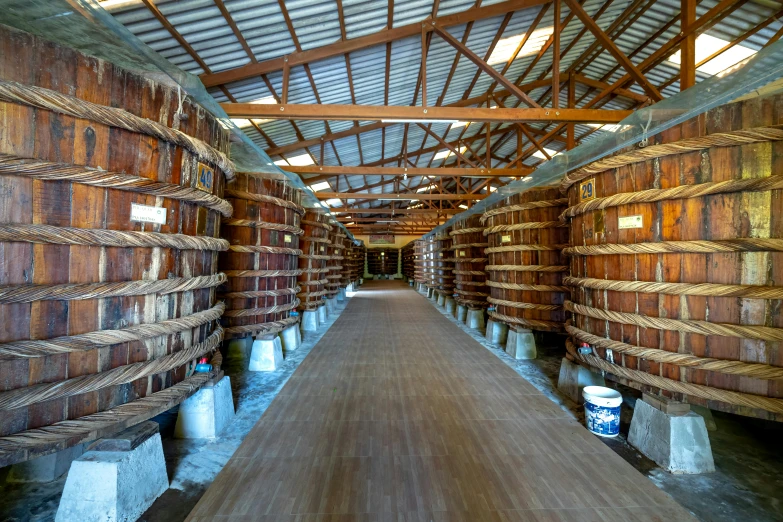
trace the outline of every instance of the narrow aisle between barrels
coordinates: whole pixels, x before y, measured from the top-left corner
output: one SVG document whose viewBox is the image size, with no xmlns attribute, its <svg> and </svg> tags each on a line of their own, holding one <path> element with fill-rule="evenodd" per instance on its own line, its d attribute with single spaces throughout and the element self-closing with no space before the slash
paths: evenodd
<svg viewBox="0 0 783 522">
<path fill-rule="evenodd" d="M 186 520 L 194 522 L 268 520 L 281 521 L 350 520 L 427 522 L 431 521 L 614 520 L 661 521 L 692 520 L 692 516 L 520 376 L 437 311 L 428 300 L 400 281 L 369 281 L 350 300 L 344 312 L 298 368 Z"/>
</svg>

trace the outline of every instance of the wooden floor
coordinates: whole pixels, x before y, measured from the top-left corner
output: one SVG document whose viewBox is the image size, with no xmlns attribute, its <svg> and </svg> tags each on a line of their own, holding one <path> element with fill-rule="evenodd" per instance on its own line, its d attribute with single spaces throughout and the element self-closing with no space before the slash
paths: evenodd
<svg viewBox="0 0 783 522">
<path fill-rule="evenodd" d="M 342 315 L 302 363 L 189 516 L 187 521 L 338 522 L 438 522 L 627 520 L 672 522 L 691 519 L 687 512 L 494 355 L 452 324 L 425 298 L 399 281 L 369 281 L 350 301 Z"/>
</svg>

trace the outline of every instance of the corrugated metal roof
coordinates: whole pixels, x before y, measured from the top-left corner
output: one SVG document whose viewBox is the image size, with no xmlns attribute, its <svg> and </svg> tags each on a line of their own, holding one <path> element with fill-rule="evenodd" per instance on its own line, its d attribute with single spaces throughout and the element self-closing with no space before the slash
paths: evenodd
<svg viewBox="0 0 783 522">
<path fill-rule="evenodd" d="M 352 104 L 351 81 L 357 105 L 408 105 L 421 103 L 421 89 L 417 90 L 421 53 L 421 38 L 417 36 L 390 42 L 390 57 L 385 43 L 308 64 L 313 81 L 302 66 L 291 68 L 288 103 Z M 213 73 L 277 57 L 297 50 L 278 0 L 224 0 L 225 6 L 254 55 L 250 58 L 213 0 L 158 0 L 155 5 Z M 427 102 L 448 104 L 485 93 L 494 82 L 488 74 L 477 74 L 477 67 L 436 35 L 432 37 L 427 60 Z M 323 148 L 324 165 L 378 164 L 383 158 L 397 158 L 404 150 L 405 124 L 397 124 L 332 141 Z M 620 34 L 612 34 L 615 44 L 638 65 L 679 32 L 679 21 L 637 52 L 637 48 L 679 13 L 680 0 L 658 0 L 639 4 L 647 9 Z M 200 74 L 206 71 L 141 2 L 121 4 L 110 12 L 142 41 L 188 72 Z M 284 1 L 301 50 L 313 49 L 341 40 L 340 18 L 337 3 L 331 0 L 288 0 Z M 255 143 L 266 149 L 294 144 L 303 139 L 315 139 L 328 132 L 346 131 L 356 125 L 349 121 L 256 121 L 269 141 L 247 122 L 241 127 Z M 390 16 L 387 0 L 343 0 L 344 27 L 348 40 L 386 30 Z M 781 10 L 779 1 L 748 1 L 706 33 L 730 42 Z M 242 80 L 223 86 L 237 102 L 272 100 L 282 94 L 282 70 L 266 75 L 274 94 L 261 77 Z M 462 40 L 468 28 L 467 47 L 485 58 L 505 16 L 497 16 L 447 29 L 456 38 Z M 527 33 L 542 9 L 547 10 L 535 29 L 545 42 L 553 25 L 553 9 L 548 4 L 515 11 L 499 38 L 503 40 Z M 596 40 L 575 16 L 561 32 L 561 50 L 569 50 L 561 59 L 561 71 L 566 71 Z M 413 123 L 407 130 L 407 156 L 419 166 L 455 164 L 455 156 L 434 160 L 435 152 L 413 154 L 419 149 L 439 146 L 438 141 Z M 522 83 L 547 77 L 552 61 L 552 48 L 530 69 L 537 53 L 535 49 L 513 61 L 504 76 L 516 81 L 530 68 Z M 448 141 L 477 138 L 470 143 L 471 150 L 482 159 L 487 151 L 481 123 L 455 128 L 443 122 L 427 126 Z M 392 28 L 419 23 L 432 14 L 434 0 L 406 0 L 393 2 Z M 590 63 L 578 70 L 589 78 L 612 83 L 626 73 L 608 52 L 599 47 Z M 679 66 L 666 61 L 644 73 L 655 86 L 674 80 L 660 91 L 667 97 L 679 92 Z M 596 21 L 604 31 L 631 6 L 631 0 L 613 0 Z M 492 135 L 492 152 L 498 158 L 516 157 L 516 136 L 497 134 Z M 334 189 L 343 190 L 381 183 L 381 176 L 342 176 L 331 181 Z M 782 27 L 777 19 L 740 44 L 757 51 Z M 470 0 L 443 0 L 438 5 L 438 16 L 458 13 L 477 6 Z M 602 106 L 611 109 L 632 109 L 633 101 L 615 96 Z M 588 140 L 602 131 L 586 125 L 575 125 L 576 138 Z M 287 152 L 286 158 L 310 153 L 317 162 L 322 154 L 320 145 Z M 607 0 L 584 0 L 583 7 L 593 17 Z M 703 0 L 696 8 L 699 17 L 718 4 L 717 0 Z M 584 107 L 589 89 L 577 83 L 576 98 Z M 230 100 L 220 88 L 210 88 L 210 92 L 220 103 Z M 549 88 L 538 88 L 528 93 L 534 100 L 547 95 Z M 565 148 L 562 141 L 551 141 L 546 148 L 557 152 Z M 562 84 L 559 99 L 562 107 L 567 104 L 566 86 Z M 370 192 L 392 191 L 392 184 L 370 188 Z M 430 181 L 413 178 L 404 182 L 416 186 Z M 543 160 L 530 156 L 523 163 L 531 166 Z M 507 106 L 521 106 L 512 96 L 506 100 Z M 629 89 L 643 95 L 643 88 L 634 83 Z M 456 57 L 458 61 L 448 85 L 446 83 Z M 503 62 L 492 65 L 499 72 L 507 65 Z M 493 168 L 506 164 L 497 159 L 491 161 Z M 484 6 L 503 1 L 493 0 L 479 3 Z M 567 6 L 562 4 L 562 17 L 568 16 Z M 509 126 L 492 124 L 492 130 Z M 697 71 L 697 81 L 707 76 Z M 397 166 L 401 159 L 385 164 Z M 390 65 L 386 82 L 387 57 Z M 537 123 L 535 129 L 549 128 Z"/>
</svg>

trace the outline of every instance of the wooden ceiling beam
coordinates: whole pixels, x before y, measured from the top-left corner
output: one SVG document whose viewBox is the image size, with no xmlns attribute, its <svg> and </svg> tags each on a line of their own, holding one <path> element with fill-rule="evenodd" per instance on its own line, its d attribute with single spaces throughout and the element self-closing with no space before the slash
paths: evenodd
<svg viewBox="0 0 783 522">
<path fill-rule="evenodd" d="M 461 177 L 484 178 L 521 177 L 529 174 L 534 170 L 528 167 L 491 169 L 483 168 L 466 168 L 444 167 L 431 168 L 397 167 L 336 166 L 325 166 L 312 165 L 303 167 L 297 166 L 281 166 L 281 170 L 303 174 L 318 174 L 318 177 L 304 179 L 305 183 L 310 185 L 329 177 L 343 175 L 381 176 L 402 176 Z"/>
<path fill-rule="evenodd" d="M 441 214 L 455 214 L 461 212 L 463 209 L 445 209 L 441 210 L 435 209 L 426 209 L 420 208 L 414 209 L 386 208 L 379 207 L 375 208 L 342 208 L 332 209 L 332 213 L 337 215 L 342 214 L 392 214 L 399 215 L 403 214 L 410 215 L 414 215 L 430 214 L 434 215 Z"/>
<path fill-rule="evenodd" d="M 312 49 L 290 53 L 287 58 L 290 67 L 301 65 L 352 52 L 377 45 L 421 34 L 421 21 L 394 28 L 390 28 L 365 36 L 337 42 Z M 444 27 L 461 25 L 469 22 L 493 17 L 543 4 L 550 0 L 508 0 L 487 6 L 473 8 L 436 19 Z M 217 73 L 200 75 L 201 82 L 208 88 L 283 70 L 284 62 L 283 56 L 249 64 Z"/>
<path fill-rule="evenodd" d="M 337 104 L 283 104 L 221 103 L 222 107 L 230 117 L 296 120 L 361 120 L 365 121 L 394 120 L 401 122 L 421 120 L 486 122 L 505 123 L 513 121 L 528 122 L 539 122 L 610 123 L 617 123 L 633 112 L 626 110 L 581 109 L 517 108 L 499 108 L 441 107 L 345 105 Z"/>
<path fill-rule="evenodd" d="M 422 201 L 477 200 L 485 199 L 486 195 L 480 194 L 442 194 L 420 193 L 403 194 L 383 193 L 376 194 L 370 193 L 340 192 L 317 192 L 313 194 L 320 200 L 335 199 L 352 199 L 401 201 L 416 200 Z"/>
</svg>

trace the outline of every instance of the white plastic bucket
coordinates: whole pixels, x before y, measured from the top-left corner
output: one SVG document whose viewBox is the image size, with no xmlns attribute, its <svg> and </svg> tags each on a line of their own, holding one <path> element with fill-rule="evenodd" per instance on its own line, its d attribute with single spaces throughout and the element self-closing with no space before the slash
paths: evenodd
<svg viewBox="0 0 783 522">
<path fill-rule="evenodd" d="M 620 422 L 620 407 L 622 403 L 622 395 L 615 390 L 609 388 L 598 386 L 587 386 L 583 388 L 583 394 L 585 401 L 586 424 L 589 431 L 599 436 L 606 437 L 615 437 L 619 434 Z"/>
</svg>

